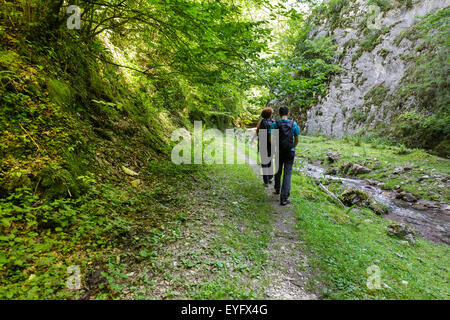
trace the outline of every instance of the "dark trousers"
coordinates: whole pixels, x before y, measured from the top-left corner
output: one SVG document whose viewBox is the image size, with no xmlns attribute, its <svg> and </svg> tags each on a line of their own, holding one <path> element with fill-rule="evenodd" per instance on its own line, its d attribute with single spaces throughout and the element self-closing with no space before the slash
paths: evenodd
<svg viewBox="0 0 450 320">
<path fill-rule="evenodd" d="M 261 164 L 263 175 L 263 180 L 265 184 L 269 184 L 269 181 L 273 179 L 273 163 L 272 158 L 271 145 L 269 141 L 268 144 L 266 152 L 261 152 L 260 147 L 258 141 L 258 151 L 260 152 Z"/>
<path fill-rule="evenodd" d="M 268 184 L 270 180 L 274 179 L 273 178 L 273 174 L 266 174 L 264 173 L 273 172 L 272 162 L 274 161 L 270 160 L 270 162 L 266 164 L 261 164 L 262 169 L 263 173 L 263 180 L 265 184 Z"/>
<path fill-rule="evenodd" d="M 280 191 L 280 196 L 280 201 L 284 201 L 288 199 L 290 195 L 291 183 L 292 170 L 295 156 L 295 150 L 288 153 L 279 153 L 279 160 L 276 167 L 275 181 L 275 185 L 274 187 L 276 191 Z M 283 179 L 281 187 L 281 190 L 280 190 L 281 178 L 282 173 L 283 175 Z"/>
</svg>

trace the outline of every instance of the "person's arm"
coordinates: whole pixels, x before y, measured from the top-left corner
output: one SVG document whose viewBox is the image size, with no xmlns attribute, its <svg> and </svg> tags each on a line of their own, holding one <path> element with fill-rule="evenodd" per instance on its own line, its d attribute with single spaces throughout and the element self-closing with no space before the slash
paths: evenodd
<svg viewBox="0 0 450 320">
<path fill-rule="evenodd" d="M 254 140 L 257 139 L 258 139 L 259 130 L 261 123 L 262 120 L 260 120 L 257 125 L 257 127 L 255 131 L 255 135 L 252 138 L 250 142 L 250 144 L 253 144 Z"/>
<path fill-rule="evenodd" d="M 298 125 L 294 122 L 295 127 L 294 130 L 294 148 L 296 148 L 298 144 L 299 140 L 300 131 Z"/>
<path fill-rule="evenodd" d="M 259 130 L 262 120 L 260 120 L 257 125 L 256 134 L 256 138 L 259 134 Z"/>
</svg>

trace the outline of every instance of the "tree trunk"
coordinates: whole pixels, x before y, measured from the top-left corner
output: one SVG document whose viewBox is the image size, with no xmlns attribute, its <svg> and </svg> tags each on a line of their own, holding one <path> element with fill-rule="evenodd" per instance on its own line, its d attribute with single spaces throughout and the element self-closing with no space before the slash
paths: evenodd
<svg viewBox="0 0 450 320">
<path fill-rule="evenodd" d="M 53 30 L 58 28 L 61 23 L 61 20 L 59 15 L 64 1 L 62 0 L 47 0 L 48 3 L 47 8 L 47 12 L 44 16 L 46 17 L 46 21 L 43 22 L 48 24 L 49 30 Z"/>
</svg>

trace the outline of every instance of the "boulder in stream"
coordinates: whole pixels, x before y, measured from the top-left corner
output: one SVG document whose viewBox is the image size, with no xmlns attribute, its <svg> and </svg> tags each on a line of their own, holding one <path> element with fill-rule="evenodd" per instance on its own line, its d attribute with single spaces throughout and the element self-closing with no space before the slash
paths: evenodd
<svg viewBox="0 0 450 320">
<path fill-rule="evenodd" d="M 331 166 L 327 168 L 326 173 L 328 175 L 337 175 L 338 171 L 336 167 L 331 167 Z"/>
<path fill-rule="evenodd" d="M 388 214 L 390 209 L 389 208 L 388 206 L 382 204 L 372 200 L 369 204 L 368 206 L 372 211 L 378 215 L 381 215 Z"/>
<path fill-rule="evenodd" d="M 311 163 L 316 166 L 321 166 L 322 165 L 322 161 L 320 160 L 316 160 Z"/>
<path fill-rule="evenodd" d="M 332 163 L 337 161 L 341 156 L 341 154 L 337 152 L 331 152 L 327 153 L 327 159 Z"/>
<path fill-rule="evenodd" d="M 419 206 L 422 206 L 426 208 L 433 209 L 438 209 L 439 207 L 439 205 L 432 201 L 426 200 L 420 200 L 415 203 Z"/>
<path fill-rule="evenodd" d="M 361 165 L 357 163 L 345 162 L 339 168 L 339 172 L 344 175 L 348 175 L 347 174 L 351 175 L 355 175 L 367 173 L 371 172 L 371 169 L 368 168 Z"/>
<path fill-rule="evenodd" d="M 350 162 L 346 162 L 342 164 L 339 167 L 339 173 L 342 175 L 346 175 L 349 171 L 353 164 Z"/>
<path fill-rule="evenodd" d="M 389 186 L 385 183 L 383 182 L 381 182 L 376 185 L 383 190 L 390 190 Z"/>
<path fill-rule="evenodd" d="M 415 196 L 411 193 L 403 191 L 400 192 L 396 194 L 396 199 L 400 199 L 409 202 L 416 202 L 418 200 L 416 196 Z"/>
<path fill-rule="evenodd" d="M 371 169 L 368 168 L 363 166 L 356 163 L 351 167 L 351 173 L 354 175 L 362 174 L 371 172 Z"/>
<path fill-rule="evenodd" d="M 381 182 L 371 179 L 366 179 L 366 181 L 369 185 L 374 186 L 379 186 L 377 185 Z"/>
<path fill-rule="evenodd" d="M 387 227 L 387 231 L 388 235 L 396 237 L 403 239 L 407 241 L 412 245 L 416 244 L 415 243 L 415 237 L 416 233 L 415 230 L 406 224 L 398 222 L 391 222 Z"/>
<path fill-rule="evenodd" d="M 346 205 L 348 206 L 357 205 L 362 205 L 367 203 L 367 202 L 371 197 L 372 196 L 362 190 L 357 189 L 353 188 L 348 188 L 350 189 L 345 190 L 341 195 L 342 202 Z"/>
<path fill-rule="evenodd" d="M 378 215 L 388 214 L 390 209 L 389 206 L 383 204 L 383 203 L 376 201 L 372 195 L 362 190 L 353 188 L 349 188 L 341 194 L 341 198 L 344 205 L 351 206 L 355 205 L 360 206 L 365 206 L 372 210 L 372 211 Z"/>
</svg>

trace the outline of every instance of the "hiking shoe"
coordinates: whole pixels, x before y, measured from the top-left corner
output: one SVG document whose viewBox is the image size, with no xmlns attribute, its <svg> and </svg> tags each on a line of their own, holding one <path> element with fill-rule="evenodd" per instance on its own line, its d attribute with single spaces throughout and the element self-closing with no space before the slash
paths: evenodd
<svg viewBox="0 0 450 320">
<path fill-rule="evenodd" d="M 274 194 L 279 195 L 280 193 L 280 191 L 278 190 L 274 190 Z"/>
<path fill-rule="evenodd" d="M 264 183 L 264 184 L 266 188 L 270 186 L 269 185 L 268 183 Z"/>
<path fill-rule="evenodd" d="M 285 200 L 282 200 L 280 203 L 281 206 L 284 206 L 292 202 L 290 200 L 289 198 Z"/>
</svg>

